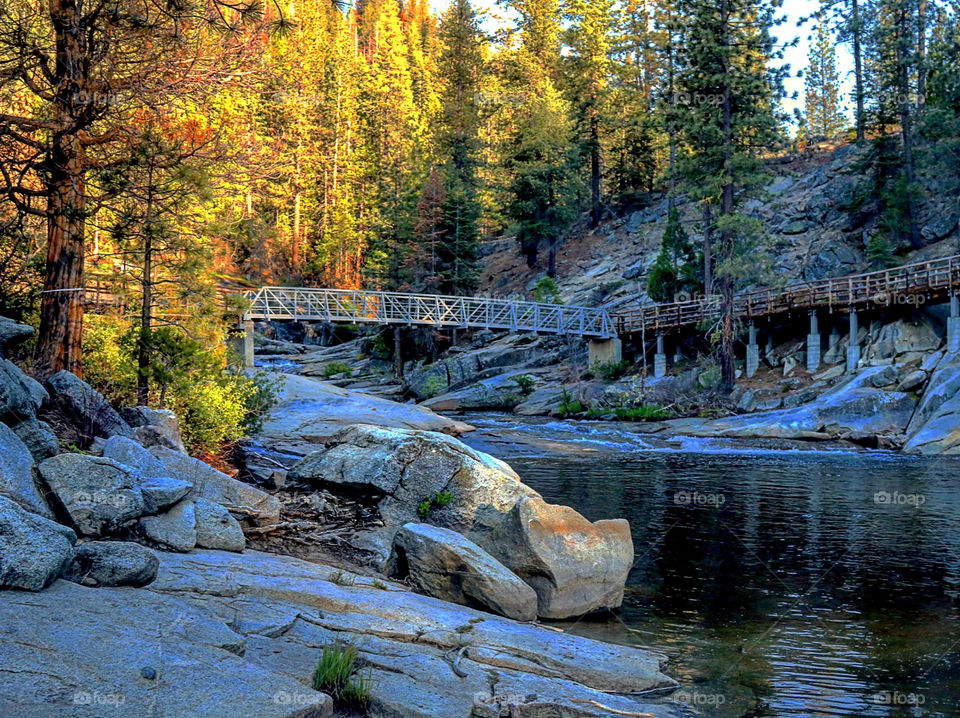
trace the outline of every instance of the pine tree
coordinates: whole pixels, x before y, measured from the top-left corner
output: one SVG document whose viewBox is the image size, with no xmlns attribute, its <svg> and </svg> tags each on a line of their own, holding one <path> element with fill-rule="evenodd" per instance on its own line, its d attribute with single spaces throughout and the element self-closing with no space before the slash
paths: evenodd
<svg viewBox="0 0 960 718">
<path fill-rule="evenodd" d="M 856 136 L 858 142 L 864 142 L 867 121 L 866 108 L 867 99 L 866 56 L 867 41 L 870 31 L 870 18 L 864 0 L 821 0 L 821 5 L 816 15 L 820 24 L 826 23 L 830 28 L 836 31 L 839 41 L 849 44 L 854 62 L 854 88 L 853 93 Z"/>
<path fill-rule="evenodd" d="M 739 205 L 763 186 L 765 179 L 761 153 L 777 146 L 782 140 L 782 119 L 774 109 L 783 94 L 783 69 L 771 68 L 771 61 L 778 56 L 770 30 L 774 23 L 775 3 L 759 3 L 748 0 L 684 0 L 680 6 L 688 24 L 677 81 L 682 100 L 678 103 L 678 113 L 688 151 L 681 164 L 689 197 L 716 209 L 715 224 L 720 243 L 716 275 L 721 288 L 720 363 L 724 386 L 728 389 L 734 385 L 734 326 L 733 299 L 736 283 L 751 274 L 749 247 L 760 237 L 759 222 L 738 211 Z"/>
<path fill-rule="evenodd" d="M 697 288 L 696 252 L 687 232 L 683 227 L 679 210 L 675 207 L 670 209 L 661 244 L 661 249 L 647 277 L 647 293 L 654 300 L 660 302 L 678 301 L 678 295 L 682 293 L 692 295 Z"/>
<path fill-rule="evenodd" d="M 840 81 L 836 66 L 836 57 L 833 39 L 824 24 L 820 23 L 817 27 L 815 35 L 808 54 L 808 62 L 805 78 L 806 131 L 813 137 L 833 139 L 843 130 L 844 120 L 839 101 Z"/>
</svg>

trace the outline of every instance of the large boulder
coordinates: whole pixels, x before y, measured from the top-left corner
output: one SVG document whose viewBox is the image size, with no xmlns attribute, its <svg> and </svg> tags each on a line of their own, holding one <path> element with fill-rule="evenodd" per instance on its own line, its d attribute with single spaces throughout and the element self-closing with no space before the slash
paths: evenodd
<svg viewBox="0 0 960 718">
<path fill-rule="evenodd" d="M 421 406 L 399 403 L 361 392 L 343 389 L 331 383 L 284 373 L 277 403 L 266 414 L 257 437 L 260 442 L 282 452 L 303 456 L 311 452 L 345 426 L 361 423 L 368 423 L 388 427 L 427 430 L 457 435 L 474 429 L 470 425 L 440 416 Z"/>
<path fill-rule="evenodd" d="M 508 465 L 486 454 L 474 450 L 453 438 L 436 432 L 390 429 L 367 425 L 356 425 L 341 430 L 332 437 L 324 450 L 312 453 L 296 464 L 287 475 L 289 479 L 373 496 L 377 501 L 384 523 L 395 528 L 418 519 L 418 506 L 442 492 L 451 493 L 451 501 L 432 516 L 433 522 L 460 533 L 489 531 L 524 496 L 539 497 L 537 493 L 525 485 Z"/>
<path fill-rule="evenodd" d="M 415 590 L 433 597 L 466 605 L 474 605 L 517 620 L 534 620 L 537 614 L 537 595 L 533 589 L 503 565 L 474 543 L 458 533 L 440 527 L 419 523 L 408 523 L 396 533 L 388 571 L 397 578 L 406 580 Z"/>
<path fill-rule="evenodd" d="M 30 418 L 19 422 L 11 427 L 30 452 L 33 458 L 37 462 L 58 454 L 60 448 L 58 439 L 56 435 L 48 424 L 35 418 Z"/>
<path fill-rule="evenodd" d="M 16 502 L 23 508 L 33 513 L 52 519 L 54 515 L 37 485 L 33 470 L 34 460 L 28 449 L 16 434 L 4 424 L 0 423 L 0 494 Z"/>
<path fill-rule="evenodd" d="M 520 500 L 501 524 L 480 540 L 482 545 L 536 591 L 538 598 L 538 616 L 555 619 L 567 618 L 606 608 L 615 608 L 621 605 L 627 576 L 633 564 L 634 551 L 628 521 L 621 519 L 590 522 L 570 507 L 548 504 L 539 498 L 524 497 Z"/>
<path fill-rule="evenodd" d="M 137 440 L 144 446 L 164 446 L 182 453 L 187 454 L 182 438 L 177 416 L 170 410 L 158 409 L 142 406 L 123 408 L 120 413 L 122 418 L 133 428 Z"/>
<path fill-rule="evenodd" d="M 907 453 L 931 455 L 942 454 L 952 455 L 960 454 L 960 354 L 948 354 L 943 357 L 932 373 L 907 429 L 908 438 L 902 450 Z"/>
<path fill-rule="evenodd" d="M 903 363 L 923 358 L 927 354 L 936 350 L 941 345 L 941 338 L 929 319 L 917 313 L 912 319 L 903 319 L 891 322 L 882 326 L 875 340 L 864 348 L 864 361 L 871 365 L 889 364 L 893 361 Z"/>
<path fill-rule="evenodd" d="M 119 530 L 124 524 L 137 518 L 146 512 L 147 505 L 140 487 L 142 478 L 134 469 L 107 458 L 74 453 L 66 453 L 47 459 L 37 467 L 40 475 L 52 492 L 51 500 L 59 504 L 68 515 L 80 533 L 86 536 L 99 536 Z"/>
<path fill-rule="evenodd" d="M 36 417 L 36 406 L 33 396 L 30 391 L 30 385 L 25 374 L 14 364 L 7 360 L 0 359 L 0 420 L 9 425 L 13 426 L 22 421 Z"/>
<path fill-rule="evenodd" d="M 164 514 L 155 516 L 145 516 L 140 519 L 139 525 L 144 535 L 153 542 L 173 551 L 186 552 L 194 548 L 197 542 L 197 525 L 194 501 L 184 500 L 177 504 Z"/>
<path fill-rule="evenodd" d="M 32 327 L 15 321 L 5 317 L 0 317 L 0 355 L 6 353 L 10 348 L 32 336 L 34 331 Z"/>
<path fill-rule="evenodd" d="M 45 587 L 58 577 L 74 554 L 73 545 L 77 537 L 67 528 L 45 518 L 29 512 L 10 499 L 0 496 L 0 588 L 14 588 L 37 591 Z M 3 663 L 8 669 L 10 664 Z"/>
<path fill-rule="evenodd" d="M 132 429 L 129 425 L 100 393 L 88 384 L 70 372 L 63 370 L 48 379 L 47 386 L 53 400 L 73 424 L 74 428 L 81 437 L 88 439 L 118 435 L 132 438 L 134 434 Z"/>
<path fill-rule="evenodd" d="M 162 446 L 153 446 L 148 450 L 163 466 L 163 474 L 184 480 L 193 485 L 190 497 L 207 499 L 228 508 L 234 508 L 254 513 L 261 524 L 274 524 L 278 522 L 281 508 L 278 500 L 260 489 L 232 478 L 201 461 Z M 152 475 L 154 468 L 143 472 L 148 476 Z"/>
<path fill-rule="evenodd" d="M 73 559 L 64 571 L 63 576 L 66 580 L 90 586 L 105 587 L 127 585 L 140 587 L 148 584 L 156 578 L 159 567 L 159 560 L 154 552 L 138 544 L 118 541 L 90 541 L 77 546 Z"/>
<path fill-rule="evenodd" d="M 138 484 L 144 498 L 145 506 L 145 513 L 154 514 L 174 504 L 188 494 L 193 487 L 191 483 L 171 476 L 171 471 L 140 444 L 126 437 L 114 435 L 103 444 L 102 455 L 128 467 L 136 467 L 136 471 L 142 477 Z"/>
</svg>

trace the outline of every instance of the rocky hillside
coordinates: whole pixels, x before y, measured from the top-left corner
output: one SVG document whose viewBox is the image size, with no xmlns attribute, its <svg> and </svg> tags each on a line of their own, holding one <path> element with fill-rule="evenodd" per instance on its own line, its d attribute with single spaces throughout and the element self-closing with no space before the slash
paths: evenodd
<svg viewBox="0 0 960 718">
<path fill-rule="evenodd" d="M 769 167 L 772 173 L 765 200 L 751 200 L 746 207 L 747 213 L 760 219 L 768 235 L 767 249 L 773 282 L 784 283 L 833 277 L 870 270 L 865 250 L 871 238 L 879 232 L 879 201 L 869 195 L 870 171 L 866 151 L 849 144 L 807 157 L 790 157 Z M 648 301 L 645 293 L 646 276 L 660 248 L 667 215 L 666 197 L 652 194 L 647 207 L 603 224 L 593 232 L 577 226 L 562 240 L 557 257 L 559 291 L 565 303 L 625 307 Z M 958 228 L 960 206 L 947 168 L 933 169 L 920 178 L 924 186 L 918 221 L 927 246 L 913 252 L 906 246 L 892 248 L 903 263 L 950 255 L 960 251 Z M 541 256 L 541 268 L 529 270 L 512 237 L 485 244 L 482 292 L 494 296 L 527 297 L 544 273 L 546 256 Z M 684 223 L 694 242 L 700 240 L 699 211 L 680 199 Z"/>
</svg>

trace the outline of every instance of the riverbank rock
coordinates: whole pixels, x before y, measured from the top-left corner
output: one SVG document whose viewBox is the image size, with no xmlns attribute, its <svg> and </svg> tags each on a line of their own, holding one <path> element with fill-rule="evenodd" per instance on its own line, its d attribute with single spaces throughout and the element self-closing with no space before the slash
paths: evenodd
<svg viewBox="0 0 960 718">
<path fill-rule="evenodd" d="M 13 430 L 27 448 L 37 463 L 58 454 L 60 449 L 58 439 L 49 424 L 34 418 L 29 418 L 11 426 Z"/>
<path fill-rule="evenodd" d="M 111 459 L 122 465 L 136 469 L 141 478 L 138 484 L 145 501 L 145 513 L 155 514 L 174 504 L 187 495 L 194 486 L 186 481 L 172 477 L 171 471 L 137 442 L 122 436 L 113 436 L 103 444 L 102 457 Z"/>
<path fill-rule="evenodd" d="M 960 355 L 948 354 L 941 359 L 932 373 L 907 429 L 908 438 L 903 448 L 904 453 L 931 455 L 942 454 L 950 455 L 960 454 Z"/>
<path fill-rule="evenodd" d="M 196 545 L 203 548 L 240 552 L 245 548 L 245 537 L 239 522 L 221 505 L 202 498 L 198 498 L 193 501 L 196 524 Z"/>
<path fill-rule="evenodd" d="M 167 512 L 161 515 L 153 516 L 145 516 L 140 519 L 139 525 L 145 536 L 152 541 L 172 551 L 186 552 L 192 550 L 197 545 L 197 525 L 194 502 L 186 500 L 178 503 Z"/>
<path fill-rule="evenodd" d="M 14 432 L 5 425 L 0 422 L 0 494 L 14 501 L 26 510 L 52 520 L 54 515 L 38 487 L 34 475 L 34 459 L 26 446 Z"/>
<path fill-rule="evenodd" d="M 0 588 L 15 588 L 33 591 L 39 591 L 56 579 L 74 555 L 73 546 L 77 538 L 71 530 L 41 516 L 28 512 L 6 497 L 0 496 Z M 3 662 L 5 670 L 9 670 L 9 663 Z"/>
<path fill-rule="evenodd" d="M 34 331 L 31 326 L 19 323 L 6 317 L 0 317 L 0 355 L 2 355 L 17 344 L 29 338 L 33 335 Z"/>
<path fill-rule="evenodd" d="M 593 701 L 627 713 L 651 714 L 657 718 L 680 718 L 684 710 L 666 697 L 614 695 L 669 690 L 677 685 L 660 671 L 665 657 L 636 648 L 603 643 L 459 606 L 317 563 L 252 551 L 240 554 L 200 550 L 190 554 L 164 554 L 158 578 L 144 592 L 176 597 L 244 635 L 244 662 L 309 683 L 322 646 L 339 641 L 357 646 L 364 671 L 371 679 L 370 715 L 410 718 L 472 718 L 510 714 L 510 706 L 524 716 L 609 717 L 609 712 L 588 703 Z"/>
<path fill-rule="evenodd" d="M 38 466 L 39 473 L 50 489 L 55 500 L 61 505 L 81 534 L 88 536 L 99 536 L 119 530 L 124 524 L 141 516 L 146 512 L 147 506 L 139 485 L 142 478 L 131 468 L 110 459 L 82 454 L 68 453 L 47 459 Z"/>
<path fill-rule="evenodd" d="M 5 715 L 35 718 L 124 718 L 141 715 L 153 718 L 183 718 L 190 715 L 211 718 L 314 718 L 332 715 L 332 701 L 306 684 L 310 669 L 306 665 L 304 679 L 299 681 L 243 658 L 245 639 L 227 626 L 229 621 L 183 599 L 134 588 L 90 588 L 61 580 L 26 601 L 9 592 L 0 593 L 0 702 Z"/>
<path fill-rule="evenodd" d="M 133 438 L 134 432 L 129 425 L 100 393 L 73 374 L 65 370 L 57 373 L 48 379 L 47 386 L 53 400 L 60 408 L 65 418 L 71 422 L 78 435 L 88 440 L 97 437 L 107 437 L 118 435 Z"/>
<path fill-rule="evenodd" d="M 440 416 L 423 407 L 410 404 L 402 404 L 360 392 L 343 389 L 330 383 L 284 373 L 278 401 L 264 418 L 257 440 L 277 451 L 303 456 L 315 450 L 344 426 L 365 423 L 394 428 L 426 430 L 456 435 L 473 430 L 470 425 Z"/>
<path fill-rule="evenodd" d="M 904 363 L 922 358 L 939 347 L 941 343 L 940 335 L 927 317 L 917 313 L 909 319 L 902 319 L 884 324 L 880 329 L 875 339 L 864 348 L 864 362 L 870 365 L 887 365 L 893 362 Z"/>
<path fill-rule="evenodd" d="M 417 523 L 407 523 L 394 536 L 393 550 L 388 565 L 387 573 L 407 582 L 416 590 L 430 596 L 460 604 L 477 606 L 517 620 L 534 620 L 537 615 L 537 595 L 532 588 L 481 548 L 458 533 L 435 526 Z"/>
<path fill-rule="evenodd" d="M 106 587 L 126 585 L 141 587 L 156 579 L 160 561 L 154 552 L 136 543 L 113 541 L 92 541 L 83 543 L 77 546 L 73 559 L 64 571 L 63 577 L 67 580 L 89 586 L 102 586 Z"/>
<path fill-rule="evenodd" d="M 624 585 L 633 563 L 634 551 L 628 521 L 621 519 L 590 522 L 570 507 L 548 504 L 539 498 L 523 497 L 507 516 L 481 543 L 536 591 L 538 598 L 538 616 L 560 620 L 597 610 L 618 607 L 622 604 Z"/>
<path fill-rule="evenodd" d="M 451 493 L 451 502 L 432 513 L 432 522 L 465 535 L 474 530 L 483 531 L 499 522 L 522 496 L 539 496 L 523 483 L 509 465 L 481 452 L 477 452 L 449 436 L 435 432 L 385 428 L 361 424 L 340 430 L 330 440 L 324 450 L 312 453 L 293 467 L 287 476 L 290 480 L 316 484 L 333 489 L 362 492 L 376 498 L 384 524 L 396 528 L 418 519 L 418 505 L 445 491 Z"/>
<path fill-rule="evenodd" d="M 135 437 L 140 444 L 146 447 L 157 445 L 166 447 L 184 454 L 188 453 L 183 443 L 178 417 L 170 410 L 153 409 L 145 406 L 136 406 L 122 409 L 120 413 L 122 418 L 133 428 Z"/>
</svg>

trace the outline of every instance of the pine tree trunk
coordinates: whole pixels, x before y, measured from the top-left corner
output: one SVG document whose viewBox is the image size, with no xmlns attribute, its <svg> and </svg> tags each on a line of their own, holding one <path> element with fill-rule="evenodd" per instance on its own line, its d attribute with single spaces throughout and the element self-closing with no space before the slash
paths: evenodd
<svg viewBox="0 0 960 718">
<path fill-rule="evenodd" d="M 728 392 L 732 390 L 735 382 L 734 347 L 733 278 L 728 266 L 721 276 L 721 333 L 720 364 L 723 390 Z M 731 167 L 733 142 L 731 94 L 728 75 L 724 75 L 722 103 L 723 141 L 724 142 L 723 161 L 724 183 L 722 188 L 721 213 L 725 220 L 733 214 L 734 196 Z M 733 239 L 731 231 L 724 226 L 721 236 L 721 252 L 722 260 L 726 265 L 731 262 L 733 254 Z M 729 33 L 728 0 L 723 0 L 721 6 L 721 44 L 725 50 L 729 46 L 728 37 Z"/>
<path fill-rule="evenodd" d="M 142 300 L 140 334 L 138 345 L 138 359 L 137 400 L 139 405 L 144 406 L 148 405 L 149 399 L 149 377 L 152 311 L 152 262 L 153 258 L 152 233 L 150 226 L 151 211 L 150 206 L 152 200 L 148 199 L 144 231 L 143 262 L 141 285 Z"/>
<path fill-rule="evenodd" d="M 922 113 L 925 108 L 927 71 L 926 66 L 927 62 L 926 53 L 926 22 L 927 0 L 920 0 L 918 7 L 918 17 L 917 32 L 918 36 L 917 49 L 917 79 L 918 111 Z"/>
<path fill-rule="evenodd" d="M 704 225 L 703 238 L 704 283 L 704 295 L 709 298 L 713 292 L 712 242 L 712 210 L 709 202 L 705 202 L 703 206 L 703 221 Z"/>
<path fill-rule="evenodd" d="M 600 146 L 599 131 L 599 120 L 596 107 L 592 111 L 590 126 L 591 158 L 591 228 L 595 228 L 600 224 L 601 212 L 600 194 L 601 186 Z"/>
<path fill-rule="evenodd" d="M 50 141 L 47 168 L 47 231 L 48 247 L 45 279 L 40 311 L 40 325 L 36 357 L 37 370 L 42 377 L 65 369 L 80 376 L 82 372 L 83 274 L 85 218 L 85 150 L 79 136 L 85 118 L 75 116 L 78 109 L 82 113 L 86 107 L 76 107 L 78 97 L 87 97 L 89 62 L 85 62 L 87 34 L 80 29 L 80 19 L 75 0 L 49 0 L 49 15 L 53 25 L 56 59 L 54 109 L 54 120 L 62 130 L 54 133 Z"/>
<path fill-rule="evenodd" d="M 909 66 L 910 60 L 904 51 L 903 39 L 907 37 L 909 19 L 905 9 L 901 9 L 898 30 L 901 36 L 897 44 L 898 80 L 900 95 L 900 105 L 899 109 L 903 150 L 904 178 L 906 182 L 908 195 L 906 205 L 909 240 L 912 248 L 916 249 L 922 247 L 924 243 L 918 227 L 913 191 L 915 180 L 915 171 L 913 149 L 912 115 L 910 100 L 910 77 Z"/>
</svg>

